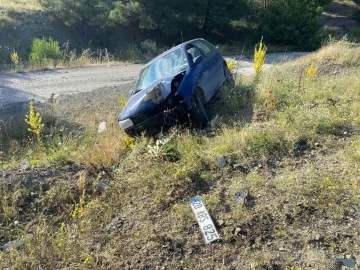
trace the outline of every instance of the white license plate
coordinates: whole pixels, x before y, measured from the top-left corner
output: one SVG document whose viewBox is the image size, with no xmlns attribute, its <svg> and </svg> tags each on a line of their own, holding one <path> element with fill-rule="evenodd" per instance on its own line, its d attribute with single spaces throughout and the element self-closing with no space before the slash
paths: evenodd
<svg viewBox="0 0 360 270">
<path fill-rule="evenodd" d="M 200 228 L 203 234 L 204 238 L 206 244 L 215 241 L 219 239 L 219 235 L 212 220 L 201 199 L 202 198 L 195 198 L 190 201 L 190 204 L 193 211 L 198 222 Z"/>
</svg>

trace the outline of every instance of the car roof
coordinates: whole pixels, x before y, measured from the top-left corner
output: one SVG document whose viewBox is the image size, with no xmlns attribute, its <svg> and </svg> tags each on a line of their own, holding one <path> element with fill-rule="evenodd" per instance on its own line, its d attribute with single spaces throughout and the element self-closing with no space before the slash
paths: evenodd
<svg viewBox="0 0 360 270">
<path fill-rule="evenodd" d="M 158 56 L 156 57 L 146 64 L 145 64 L 143 68 L 145 68 L 150 65 L 157 60 L 161 58 L 169 53 L 170 53 L 182 47 L 183 46 L 185 46 L 195 41 L 206 41 L 204 42 L 209 43 L 205 40 L 201 38 L 196 38 L 198 39 L 193 39 L 182 43 L 164 52 Z"/>
</svg>

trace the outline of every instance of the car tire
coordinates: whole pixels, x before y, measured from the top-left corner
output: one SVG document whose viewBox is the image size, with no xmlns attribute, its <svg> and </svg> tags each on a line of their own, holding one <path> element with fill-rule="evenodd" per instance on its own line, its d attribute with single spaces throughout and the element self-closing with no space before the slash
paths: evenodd
<svg viewBox="0 0 360 270">
<path fill-rule="evenodd" d="M 209 121 L 209 119 L 205 108 L 199 96 L 195 92 L 191 99 L 191 103 L 192 107 L 190 111 L 192 123 L 193 127 L 198 128 L 202 128 L 207 126 Z"/>
<path fill-rule="evenodd" d="M 235 86 L 235 81 L 234 76 L 231 72 L 225 62 L 224 65 L 224 69 L 225 81 L 224 83 L 225 87 L 230 88 L 234 88 Z"/>
</svg>

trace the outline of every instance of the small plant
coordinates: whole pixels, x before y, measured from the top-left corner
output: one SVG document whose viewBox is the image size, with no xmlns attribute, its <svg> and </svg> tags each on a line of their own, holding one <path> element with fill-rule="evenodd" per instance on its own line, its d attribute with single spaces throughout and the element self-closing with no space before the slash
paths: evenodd
<svg viewBox="0 0 360 270">
<path fill-rule="evenodd" d="M 34 39 L 32 44 L 30 56 L 30 61 L 34 64 L 40 65 L 49 63 L 50 62 L 62 59 L 62 54 L 60 50 L 59 42 L 54 40 L 50 37 L 49 39 L 44 39 L 46 38 L 40 39 Z"/>
<path fill-rule="evenodd" d="M 268 97 L 266 101 L 265 99 L 265 105 L 264 103 L 266 110 L 273 110 L 275 107 L 275 103 L 276 101 L 274 96 L 274 92 L 273 90 L 269 90 L 268 92 L 269 96 Z"/>
<path fill-rule="evenodd" d="M 44 126 L 42 116 L 41 118 L 40 113 L 36 112 L 35 111 L 34 107 L 33 102 L 30 102 L 29 109 L 29 115 L 26 115 L 25 120 L 25 121 L 28 125 L 29 126 L 28 131 L 34 133 L 38 143 L 40 143 L 41 137 L 41 133 L 43 129 Z"/>
<path fill-rule="evenodd" d="M 257 77 L 258 76 L 262 70 L 265 62 L 266 51 L 267 49 L 263 42 L 262 43 L 262 38 L 260 42 L 260 43 L 255 46 L 254 57 L 254 66 Z"/>
<path fill-rule="evenodd" d="M 18 53 L 14 50 L 11 55 L 11 60 L 14 65 L 17 65 L 19 62 L 19 57 Z"/>
<path fill-rule="evenodd" d="M 314 59 L 312 59 L 311 62 L 310 66 L 306 69 L 306 77 L 310 79 L 313 79 L 317 74 L 318 68 L 315 63 Z"/>
<path fill-rule="evenodd" d="M 124 94 L 122 92 L 120 95 L 120 110 L 121 110 L 125 107 L 126 103 L 127 102 Z"/>
<path fill-rule="evenodd" d="M 155 145 L 148 145 L 147 147 L 148 153 L 152 158 L 156 158 L 169 159 L 176 158 L 178 154 L 177 150 L 175 149 L 173 143 L 172 145 L 172 141 L 175 135 L 176 135 L 176 131 L 162 139 L 157 139 L 155 143 Z"/>
<path fill-rule="evenodd" d="M 135 144 L 135 139 L 131 137 L 127 136 L 124 139 L 124 146 L 125 150 L 129 150 L 134 148 Z"/>
<path fill-rule="evenodd" d="M 232 74 L 233 73 L 236 71 L 237 65 L 235 60 L 227 60 L 226 62 L 227 64 L 227 66 Z"/>
<path fill-rule="evenodd" d="M 7 186 L 6 185 L 2 185 L 0 191 L 0 221 L 10 220 L 11 219 L 15 218 L 18 214 L 20 210 L 20 206 L 23 202 L 24 198 L 24 190 L 18 187 L 17 186 L 15 190 L 9 190 Z"/>
</svg>

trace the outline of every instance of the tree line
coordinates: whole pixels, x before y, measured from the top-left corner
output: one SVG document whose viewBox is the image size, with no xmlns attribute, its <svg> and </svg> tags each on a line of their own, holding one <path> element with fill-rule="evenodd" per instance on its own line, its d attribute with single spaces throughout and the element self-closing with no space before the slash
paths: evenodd
<svg viewBox="0 0 360 270">
<path fill-rule="evenodd" d="M 75 28 L 82 39 L 96 41 L 105 45 L 111 44 L 111 38 L 119 34 L 124 39 L 131 37 L 131 33 L 149 34 L 165 41 L 171 40 L 175 37 L 179 38 L 181 31 L 191 38 L 201 34 L 213 40 L 219 40 L 224 42 L 248 39 L 258 39 L 262 36 L 266 37 L 266 42 L 270 44 L 292 46 L 304 49 L 309 49 L 317 47 L 320 41 L 319 36 L 321 8 L 330 0 L 75 0 L 39 0 L 45 11 L 58 19 L 62 20 L 65 24 Z"/>
</svg>

